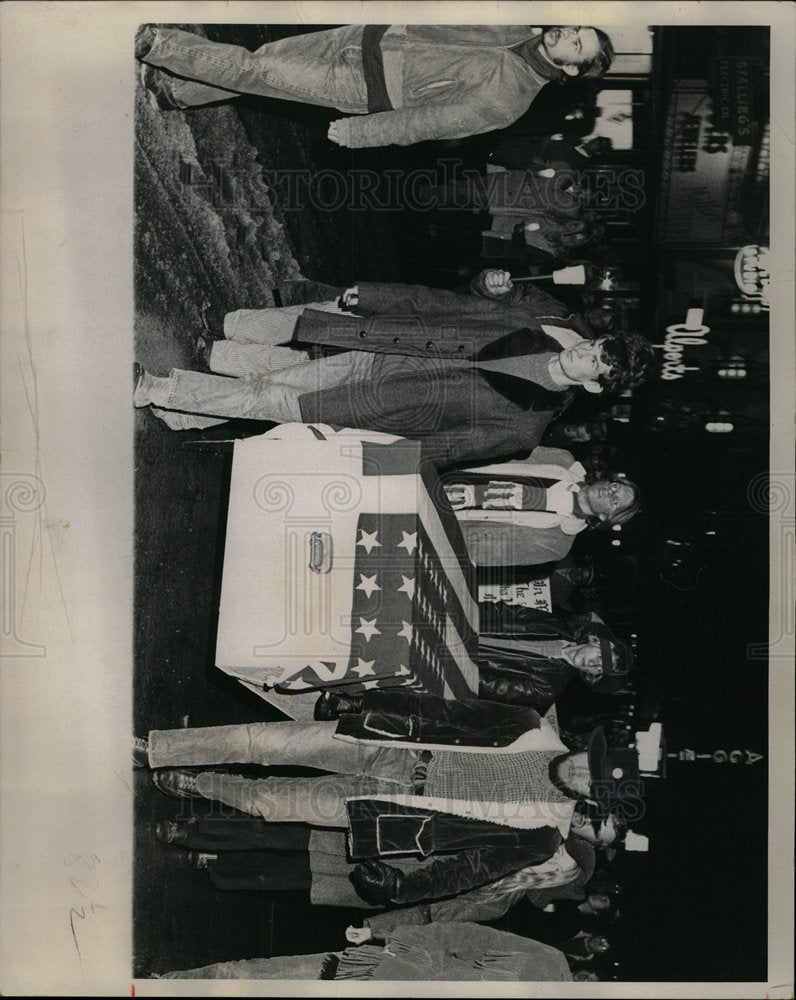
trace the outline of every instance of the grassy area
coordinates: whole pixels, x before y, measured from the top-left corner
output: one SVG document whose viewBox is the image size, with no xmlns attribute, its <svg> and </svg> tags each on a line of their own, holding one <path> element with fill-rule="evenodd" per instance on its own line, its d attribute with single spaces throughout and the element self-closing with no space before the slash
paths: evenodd
<svg viewBox="0 0 796 1000">
<path fill-rule="evenodd" d="M 154 111 L 139 91 L 136 102 L 136 221 L 135 288 L 138 313 L 154 314 L 168 325 L 180 346 L 189 349 L 198 326 L 198 310 L 204 298 L 227 309 L 272 305 L 271 289 L 282 279 L 301 276 L 280 222 L 275 218 L 269 193 L 255 149 L 249 144 L 235 113 L 228 105 L 190 113 Z M 149 348 L 148 338 L 139 337 L 137 347 Z"/>
<path fill-rule="evenodd" d="M 165 373 L 172 367 L 194 367 L 193 346 L 203 299 L 228 309 L 272 304 L 271 288 L 281 279 L 301 276 L 288 239 L 274 209 L 263 166 L 230 105 L 187 113 L 154 111 L 140 90 L 136 97 L 135 228 L 136 357 L 151 370 Z M 229 468 L 226 455 L 194 447 L 143 410 L 136 412 L 136 566 L 134 710 L 135 731 L 274 719 L 279 713 L 214 667 L 215 629 Z M 311 941 L 291 941 L 298 927 L 312 927 L 321 947 L 339 947 L 343 924 L 339 913 L 309 921 L 309 904 L 278 902 L 263 893 L 224 893 L 213 888 L 204 873 L 182 866 L 180 850 L 160 844 L 153 835 L 156 821 L 175 817 L 182 804 L 158 793 L 144 771 L 135 773 L 134 974 L 140 977 L 221 960 L 311 949 Z M 201 435 L 205 441 L 241 432 L 233 423 Z M 246 432 L 263 429 L 249 423 Z"/>
</svg>

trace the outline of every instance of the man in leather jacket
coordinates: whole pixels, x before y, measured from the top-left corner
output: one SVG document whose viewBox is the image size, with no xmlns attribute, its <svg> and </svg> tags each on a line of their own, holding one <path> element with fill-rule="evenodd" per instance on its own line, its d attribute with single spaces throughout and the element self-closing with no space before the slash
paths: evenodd
<svg viewBox="0 0 796 1000">
<path fill-rule="evenodd" d="M 601 729 L 594 734 L 588 751 L 571 754 L 533 709 L 480 702 L 449 702 L 426 695 L 375 690 L 367 692 L 361 716 L 345 716 L 337 723 L 270 723 L 154 731 L 135 748 L 155 770 L 152 780 L 162 792 L 177 797 L 216 800 L 272 822 L 301 822 L 312 826 L 348 828 L 351 858 L 470 851 L 467 866 L 457 866 L 456 892 L 550 858 L 568 832 L 576 798 L 603 800 L 606 791 L 617 786 L 616 773 L 639 773 L 635 752 L 608 749 Z M 305 767 L 332 772 L 317 776 L 252 778 L 210 770 L 182 770 L 212 763 Z M 424 894 L 434 888 L 424 884 L 414 889 Z"/>
<path fill-rule="evenodd" d="M 482 602 L 480 608 L 479 657 L 479 698 L 492 702 L 527 706 L 542 714 L 548 710 L 575 676 L 599 693 L 614 693 L 622 687 L 633 662 L 632 651 L 597 618 L 577 616 L 569 620 L 537 609 L 497 602 Z M 316 719 L 338 718 L 341 713 L 359 711 L 361 700 L 330 690 L 321 695 L 316 708 Z"/>
<path fill-rule="evenodd" d="M 480 679 L 478 696 L 492 701 L 527 705 L 543 713 L 551 706 L 574 677 L 600 693 L 613 693 L 621 688 L 634 660 L 629 647 L 615 636 L 599 619 L 574 618 L 569 621 L 536 609 L 496 602 L 482 602 L 479 642 Z"/>
<path fill-rule="evenodd" d="M 506 854 L 470 848 L 449 856 L 436 859 L 424 867 L 410 866 L 401 858 L 395 865 L 371 858 L 356 865 L 349 876 L 359 895 L 373 906 L 387 903 L 404 904 L 422 900 L 421 904 L 398 912 L 407 914 L 407 922 L 424 923 L 433 920 L 469 919 L 483 921 L 497 919 L 527 893 L 541 888 L 557 891 L 565 898 L 581 899 L 583 886 L 590 880 L 595 868 L 595 850 L 615 844 L 623 836 L 626 826 L 624 820 L 611 810 L 602 817 L 590 823 L 584 802 L 577 802 L 570 833 L 549 860 L 520 865 L 530 854 L 520 847 L 510 860 Z M 380 924 L 383 916 L 389 926 L 390 913 L 367 919 L 366 924 L 372 926 Z M 468 877 L 478 864 L 481 874 L 490 873 L 490 879 Z"/>
</svg>

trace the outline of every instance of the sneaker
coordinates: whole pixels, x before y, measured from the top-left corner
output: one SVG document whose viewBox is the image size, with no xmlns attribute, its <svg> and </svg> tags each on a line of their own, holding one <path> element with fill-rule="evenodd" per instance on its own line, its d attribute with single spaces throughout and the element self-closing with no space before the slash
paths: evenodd
<svg viewBox="0 0 796 1000">
<path fill-rule="evenodd" d="M 194 851 L 187 852 L 187 864 L 194 869 L 201 870 L 207 869 L 209 862 L 218 860 L 218 855 Z"/>
<path fill-rule="evenodd" d="M 152 772 L 152 780 L 156 787 L 165 794 L 173 797 L 186 799 L 191 798 L 203 798 L 197 787 L 197 773 L 177 768 L 166 768 Z"/>
<path fill-rule="evenodd" d="M 172 95 L 167 76 L 162 70 L 142 62 L 139 67 L 139 80 L 147 95 L 150 106 L 155 110 L 163 111 L 172 110 L 179 108 Z"/>
<path fill-rule="evenodd" d="M 204 331 L 205 339 L 216 340 L 220 340 L 225 339 L 224 328 L 224 324 L 225 312 L 218 307 L 214 306 L 210 301 L 205 300 L 200 307 L 200 319 Z"/>
<path fill-rule="evenodd" d="M 207 870 L 209 863 L 218 859 L 218 855 L 191 850 L 187 850 L 181 847 L 177 847 L 176 849 L 168 852 L 168 863 L 181 869 Z"/>
<path fill-rule="evenodd" d="M 196 370 L 207 373 L 210 373 L 209 359 L 209 347 L 207 342 L 202 336 L 196 336 L 192 353 L 194 365 Z"/>
<path fill-rule="evenodd" d="M 148 739 L 145 737 L 133 737 L 133 765 L 134 769 L 141 769 L 149 766 L 148 751 Z"/>
<path fill-rule="evenodd" d="M 149 400 L 145 398 L 146 394 L 143 387 L 144 378 L 146 371 L 138 362 L 134 362 L 133 367 L 134 397 L 134 407 L 138 408 L 149 405 Z"/>
<path fill-rule="evenodd" d="M 140 60 L 145 58 L 151 50 L 155 40 L 155 34 L 153 26 L 148 24 L 141 24 L 136 31 L 134 45 L 134 52 L 136 59 Z"/>
</svg>

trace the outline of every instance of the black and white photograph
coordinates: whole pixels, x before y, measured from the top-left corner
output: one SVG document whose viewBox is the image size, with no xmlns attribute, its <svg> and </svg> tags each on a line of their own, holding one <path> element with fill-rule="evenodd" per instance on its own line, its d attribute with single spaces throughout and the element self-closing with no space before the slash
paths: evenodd
<svg viewBox="0 0 796 1000">
<path fill-rule="evenodd" d="M 793 471 L 793 8 L 775 4 L 627 4 L 415 4 L 415 24 L 369 23 L 408 15 L 400 4 L 42 4 L 84 48 L 61 77 L 82 102 L 60 123 L 56 112 L 13 115 L 25 88 L 12 53 L 2 117 L 20 162 L 26 134 L 72 134 L 6 188 L 4 412 L 17 414 L 3 462 L 4 716 L 2 920 L 8 931 L 3 993 L 68 995 L 336 995 L 345 979 L 359 995 L 592 995 L 792 997 Z M 43 225 L 23 191 L 53 173 L 82 193 L 61 210 L 90 245 L 78 277 L 46 283 Z M 70 238 L 52 204 L 54 276 Z M 31 971 L 25 963 L 53 939 L 59 969 Z M 9 4 L 25 52 L 38 29 Z M 53 886 L 49 907 L 23 899 L 33 882 Z M 105 141 L 109 121 L 128 144 Z"/>
</svg>

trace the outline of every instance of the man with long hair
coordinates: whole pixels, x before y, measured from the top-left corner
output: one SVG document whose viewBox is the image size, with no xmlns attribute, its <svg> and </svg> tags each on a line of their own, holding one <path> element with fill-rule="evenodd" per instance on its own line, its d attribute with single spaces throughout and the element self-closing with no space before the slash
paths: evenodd
<svg viewBox="0 0 796 1000">
<path fill-rule="evenodd" d="M 302 823 L 312 827 L 348 829 L 350 858 L 367 859 L 351 876 L 357 892 L 365 901 L 407 903 L 453 894 L 547 860 L 562 846 L 578 798 L 593 801 L 607 811 L 613 798 L 639 794 L 637 753 L 608 747 L 602 730 L 594 731 L 587 751 L 570 754 L 551 728 L 532 709 L 479 702 L 454 702 L 402 692 L 368 691 L 360 715 L 345 715 L 337 722 L 287 722 L 155 731 L 136 741 L 136 754 L 152 768 L 155 786 L 169 796 L 217 801 L 273 823 Z M 318 776 L 251 778 L 210 769 L 196 771 L 185 768 L 248 763 L 324 770 Z M 376 859 L 420 852 L 425 857 L 456 852 L 464 863 L 446 858 L 407 877 Z"/>
<path fill-rule="evenodd" d="M 597 616 L 575 616 L 570 620 L 533 608 L 486 601 L 480 604 L 479 653 L 479 698 L 495 703 L 525 705 L 543 714 L 555 703 L 571 681 L 576 677 L 593 690 L 605 694 L 615 694 L 623 688 L 633 663 L 633 654 L 628 645 L 617 637 Z M 361 708 L 361 697 L 347 696 L 344 688 L 325 690 L 316 704 L 315 719 L 328 720 Z"/>
<path fill-rule="evenodd" d="M 223 329 L 228 338 L 242 323 L 249 340 L 268 347 L 272 371 L 232 379 L 175 368 L 167 378 L 140 371 L 134 394 L 135 407 L 152 406 L 152 412 L 174 430 L 208 427 L 234 417 L 282 422 L 324 423 L 396 434 L 424 441 L 424 456 L 440 465 L 487 460 L 535 448 L 551 419 L 568 405 L 577 388 L 588 392 L 621 391 L 644 381 L 653 359 L 652 347 L 644 338 L 614 334 L 594 338 L 587 323 L 557 300 L 539 290 L 518 297 L 507 272 L 487 270 L 483 277 L 486 295 L 465 295 L 424 286 L 395 283 L 360 283 L 344 291 L 341 302 L 347 313 L 330 301 L 315 309 L 301 305 L 287 315 L 281 309 L 241 310 L 226 315 Z"/>
</svg>

